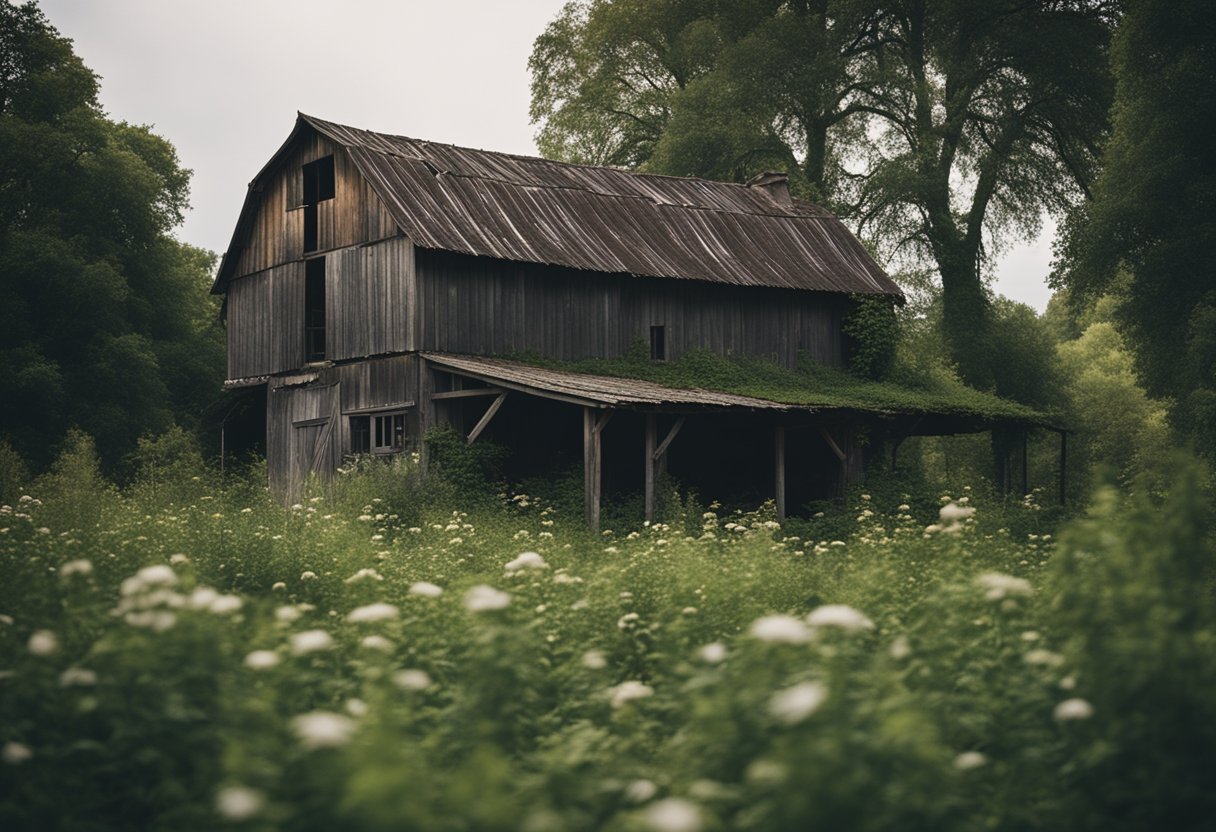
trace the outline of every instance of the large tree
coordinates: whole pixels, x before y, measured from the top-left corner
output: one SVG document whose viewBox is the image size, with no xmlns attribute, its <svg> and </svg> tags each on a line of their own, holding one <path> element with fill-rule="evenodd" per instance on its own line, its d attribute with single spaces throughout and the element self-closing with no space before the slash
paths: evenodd
<svg viewBox="0 0 1216 832">
<path fill-rule="evenodd" d="M 1089 185 L 1111 95 L 1106 52 L 1114 15 L 1111 5 L 1097 0 L 910 0 L 882 3 L 863 0 L 758 0 L 746 3 L 651 0 L 640 14 L 636 0 L 595 0 L 569 5 L 538 41 L 533 56 L 533 116 L 541 125 L 542 152 L 571 160 L 641 166 L 659 172 L 742 179 L 766 166 L 788 169 L 797 191 L 831 206 L 888 255 L 930 260 L 940 274 L 944 296 L 944 324 L 953 358 L 969 382 L 997 388 L 991 351 L 990 303 L 982 275 L 992 244 L 1037 230 L 1043 210 L 1063 211 L 1082 197 Z"/>
<path fill-rule="evenodd" d="M 1171 420 L 1211 458 L 1216 458 L 1216 174 L 1210 126 L 1216 119 L 1216 5 L 1204 0 L 1169 2 L 1129 0 L 1112 52 L 1117 83 L 1112 136 L 1103 156 L 1103 172 L 1095 187 L 1093 201 L 1070 217 L 1055 278 L 1080 304 L 1109 291 L 1119 300 L 1116 317 L 1136 358 L 1141 381 L 1151 395 L 1171 400 Z"/>
<path fill-rule="evenodd" d="M 167 428 L 173 421 L 191 422 L 217 390 L 222 370 L 222 340 L 214 302 L 206 293 L 213 256 L 176 241 L 170 234 L 187 206 L 189 171 L 183 169 L 172 146 L 147 128 L 108 120 L 97 103 L 98 81 L 33 3 L 19 6 L 0 0 L 0 391 L 0 434 L 36 465 L 47 461 L 69 426 L 94 434 L 104 457 L 112 463 L 132 448 L 141 433 Z"/>
</svg>

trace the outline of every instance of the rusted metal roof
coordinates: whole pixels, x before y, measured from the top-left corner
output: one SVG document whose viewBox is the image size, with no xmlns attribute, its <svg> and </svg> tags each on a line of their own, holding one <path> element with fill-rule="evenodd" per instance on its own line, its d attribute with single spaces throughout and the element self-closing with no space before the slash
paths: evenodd
<svg viewBox="0 0 1216 832">
<path fill-rule="evenodd" d="M 661 176 L 465 148 L 361 130 L 300 114 L 295 133 L 310 127 L 344 147 L 406 235 L 423 248 L 602 272 L 805 290 L 890 295 L 902 300 L 902 293 L 848 229 L 825 209 L 803 201 L 779 202 L 764 188 L 701 179 Z M 215 288 L 221 291 L 236 258 L 230 250 L 220 268 Z M 252 221 L 243 210 L 241 224 Z"/>
<path fill-rule="evenodd" d="M 436 353 L 423 353 L 424 358 L 436 367 L 511 389 L 516 389 L 592 406 L 621 407 L 655 407 L 688 406 L 713 409 L 730 408 L 783 411 L 814 411 L 811 407 L 785 404 L 768 400 L 701 389 L 677 389 L 642 380 L 586 374 L 535 366 L 503 359 Z"/>
</svg>

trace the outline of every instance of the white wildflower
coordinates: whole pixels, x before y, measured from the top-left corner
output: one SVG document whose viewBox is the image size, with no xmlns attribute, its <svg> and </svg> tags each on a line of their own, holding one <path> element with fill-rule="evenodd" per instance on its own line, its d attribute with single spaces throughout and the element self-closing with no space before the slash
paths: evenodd
<svg viewBox="0 0 1216 832">
<path fill-rule="evenodd" d="M 170 556 L 169 561 L 171 565 L 181 565 L 189 563 L 190 559 L 185 553 L 175 553 Z"/>
<path fill-rule="evenodd" d="M 363 700 L 356 698 L 352 698 L 347 700 L 344 704 L 346 711 L 352 716 L 358 718 L 365 716 L 369 711 L 369 707 Z"/>
<path fill-rule="evenodd" d="M 698 650 L 698 655 L 701 660 L 710 664 L 716 664 L 721 662 L 727 658 L 728 653 L 728 649 L 724 643 L 720 642 L 713 642 L 702 646 Z"/>
<path fill-rule="evenodd" d="M 791 725 L 799 723 L 814 713 L 826 701 L 828 694 L 826 686 L 821 683 L 812 681 L 798 684 L 778 692 L 769 701 L 769 713 L 783 723 Z"/>
<path fill-rule="evenodd" d="M 60 683 L 61 687 L 90 687 L 96 685 L 97 681 L 97 674 L 92 670 L 84 668 L 74 667 L 69 667 L 63 671 L 60 677 Z"/>
<path fill-rule="evenodd" d="M 626 801 L 630 803 L 637 804 L 645 803 L 654 797 L 658 790 L 656 785 L 651 781 L 647 779 L 639 779 L 631 782 L 626 786 L 623 792 L 623 796 Z"/>
<path fill-rule="evenodd" d="M 385 637 L 378 635 L 370 635 L 363 638 L 360 643 L 363 648 L 387 652 L 392 652 L 395 648 L 394 643 Z"/>
<path fill-rule="evenodd" d="M 773 786 L 782 784 L 788 778 L 788 770 L 786 766 L 778 762 L 765 759 L 758 759 L 749 764 L 745 772 L 745 778 L 747 782 L 760 786 Z"/>
<path fill-rule="evenodd" d="M 302 616 L 302 612 L 297 606 L 289 605 L 278 607 L 275 611 L 275 617 L 277 621 L 288 623 L 298 620 Z"/>
<path fill-rule="evenodd" d="M 171 586 L 177 583 L 177 576 L 170 566 L 163 564 L 156 564 L 139 570 L 135 576 L 144 586 Z"/>
<path fill-rule="evenodd" d="M 195 589 L 189 597 L 187 602 L 191 608 L 198 610 L 208 609 L 214 601 L 216 601 L 221 595 L 214 589 L 209 587 L 201 586 Z"/>
<path fill-rule="evenodd" d="M 385 603 L 374 603 L 369 605 L 362 606 L 355 609 L 348 614 L 347 621 L 352 623 L 369 622 L 375 622 L 394 619 L 398 617 L 399 611 L 396 606 Z"/>
<path fill-rule="evenodd" d="M 464 597 L 464 605 L 467 610 L 474 612 L 494 611 L 506 608 L 511 603 L 511 595 L 487 585 L 477 585 L 467 591 Z"/>
<path fill-rule="evenodd" d="M 941 508 L 939 512 L 939 517 L 944 523 L 955 524 L 972 517 L 975 513 L 975 508 L 962 506 L 954 502 L 950 502 Z"/>
<path fill-rule="evenodd" d="M 803 621 L 788 615 L 769 615 L 756 620 L 749 627 L 748 634 L 757 640 L 774 643 L 785 643 L 795 644 L 808 642 L 811 635 L 809 630 Z"/>
<path fill-rule="evenodd" d="M 66 579 L 78 575 L 87 575 L 93 572 L 93 564 L 88 559 L 77 559 L 66 562 L 60 568 L 59 573 L 60 579 Z"/>
<path fill-rule="evenodd" d="M 264 797 L 259 791 L 243 786 L 228 786 L 217 791 L 215 804 L 217 813 L 226 820 L 237 822 L 245 821 L 257 815 L 264 805 Z"/>
<path fill-rule="evenodd" d="M 639 614 L 635 612 L 629 612 L 619 618 L 617 624 L 618 628 L 623 630 L 631 628 L 639 619 Z"/>
<path fill-rule="evenodd" d="M 385 579 L 374 568 L 366 567 L 360 569 L 345 580 L 346 585 L 366 580 L 382 581 Z"/>
<path fill-rule="evenodd" d="M 986 590 L 985 599 L 992 601 L 1002 600 L 1009 596 L 1030 596 L 1034 590 L 1028 580 L 996 572 L 988 572 L 975 577 L 975 584 Z"/>
<path fill-rule="evenodd" d="M 31 635 L 27 644 L 29 652 L 36 656 L 48 656 L 56 652 L 59 648 L 59 642 L 55 633 L 49 630 L 38 630 Z"/>
<path fill-rule="evenodd" d="M 279 664 L 280 659 L 276 652 L 269 650 L 256 650 L 249 653 L 244 660 L 244 664 L 249 668 L 255 670 L 262 670 L 271 668 Z"/>
<path fill-rule="evenodd" d="M 594 649 L 584 653 L 581 659 L 582 664 L 586 667 L 593 670 L 599 670 L 607 667 L 607 660 L 602 650 Z"/>
<path fill-rule="evenodd" d="M 893 641 L 890 647 L 889 652 L 892 658 L 900 662 L 911 654 L 911 646 L 908 638 L 904 635 L 899 635 Z"/>
<path fill-rule="evenodd" d="M 1024 660 L 1026 664 L 1048 667 L 1058 667 L 1064 663 L 1065 657 L 1058 653 L 1044 649 L 1036 649 L 1028 652 L 1023 656 Z"/>
<path fill-rule="evenodd" d="M 611 704 L 613 708 L 619 709 L 631 701 L 652 696 L 654 692 L 653 688 L 637 680 L 629 680 L 609 689 Z"/>
<path fill-rule="evenodd" d="M 237 611 L 241 609 L 243 605 L 243 600 L 237 595 L 226 594 L 218 597 L 208 606 L 208 611 L 217 615 L 226 615 Z"/>
<path fill-rule="evenodd" d="M 394 673 L 392 677 L 393 683 L 402 690 L 409 691 L 419 691 L 424 690 L 432 685 L 432 678 L 425 671 L 417 669 L 403 669 Z"/>
<path fill-rule="evenodd" d="M 643 819 L 649 828 L 657 832 L 699 832 L 703 827 L 700 811 L 694 803 L 678 798 L 666 798 L 650 805 L 643 813 Z"/>
<path fill-rule="evenodd" d="M 285 582 L 281 581 L 276 581 L 272 586 L 272 591 L 285 591 L 287 587 Z"/>
<path fill-rule="evenodd" d="M 435 584 L 428 582 L 422 581 L 411 584 L 408 590 L 409 594 L 432 598 L 440 597 L 443 593 L 443 589 Z"/>
<path fill-rule="evenodd" d="M 1061 702 L 1054 708 L 1053 717 L 1060 722 L 1083 720 L 1090 718 L 1094 712 L 1093 706 L 1087 700 L 1079 698 L 1073 698 Z"/>
<path fill-rule="evenodd" d="M 306 570 L 301 574 L 300 579 L 302 581 L 309 581 L 317 579 L 317 574 L 310 570 Z"/>
<path fill-rule="evenodd" d="M 968 751 L 959 754 L 954 761 L 954 767 L 959 770 L 964 771 L 972 770 L 987 765 L 988 759 L 983 753 L 976 751 Z"/>
<path fill-rule="evenodd" d="M 873 622 L 858 610 L 846 605 L 833 604 L 818 607 L 807 616 L 806 621 L 811 627 L 834 627 L 849 631 L 870 630 L 874 628 Z"/>
<path fill-rule="evenodd" d="M 323 630 L 313 629 L 294 634 L 290 638 L 290 644 L 293 655 L 299 656 L 329 649 L 335 644 L 329 633 Z"/>
<path fill-rule="evenodd" d="M 33 754 L 29 746 L 13 741 L 6 743 L 0 752 L 0 756 L 6 764 L 13 765 L 17 765 L 25 762 L 32 758 Z"/>
<path fill-rule="evenodd" d="M 1066 690 L 1071 690 L 1075 689 L 1077 683 L 1076 676 L 1070 675 L 1061 679 L 1058 684 L 1061 689 Z"/>
<path fill-rule="evenodd" d="M 314 749 L 326 747 L 335 747 L 347 744 L 355 730 L 355 723 L 351 718 L 337 713 L 321 711 L 316 711 L 295 717 L 292 721 L 292 727 L 299 741 L 307 748 Z"/>
<path fill-rule="evenodd" d="M 515 558 L 505 564 L 506 571 L 512 572 L 527 569 L 547 569 L 549 565 L 540 554 L 532 551 L 525 551 Z"/>
</svg>

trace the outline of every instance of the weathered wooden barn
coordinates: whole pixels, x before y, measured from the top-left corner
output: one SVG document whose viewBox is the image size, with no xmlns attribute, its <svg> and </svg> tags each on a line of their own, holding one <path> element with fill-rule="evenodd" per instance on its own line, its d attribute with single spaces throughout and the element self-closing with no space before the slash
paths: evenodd
<svg viewBox="0 0 1216 832">
<path fill-rule="evenodd" d="M 388 454 L 416 448 L 428 428 L 444 421 L 465 432 L 470 442 L 485 434 L 537 454 L 566 454 L 584 465 L 588 521 L 597 526 L 604 471 L 616 465 L 644 491 L 647 516 L 653 514 L 655 471 L 680 452 L 692 461 L 722 452 L 723 467 L 743 465 L 724 449 L 744 446 L 784 513 L 787 483 L 803 497 L 832 492 L 862 468 L 862 454 L 853 432 L 859 413 L 823 411 L 719 392 L 667 388 L 648 382 L 584 375 L 503 358 L 530 354 L 561 360 L 619 356 L 642 342 L 655 362 L 673 360 L 692 349 L 769 358 L 790 367 L 803 355 L 839 367 L 847 358 L 841 323 L 858 294 L 901 300 L 900 290 L 838 219 L 815 205 L 791 198 L 784 175 L 765 174 L 744 185 L 634 173 L 456 147 L 355 129 L 301 114 L 287 140 L 254 179 L 212 290 L 225 296 L 229 387 L 265 386 L 268 471 L 273 490 L 284 498 L 297 494 L 310 472 L 326 478 L 353 454 Z"/>
</svg>

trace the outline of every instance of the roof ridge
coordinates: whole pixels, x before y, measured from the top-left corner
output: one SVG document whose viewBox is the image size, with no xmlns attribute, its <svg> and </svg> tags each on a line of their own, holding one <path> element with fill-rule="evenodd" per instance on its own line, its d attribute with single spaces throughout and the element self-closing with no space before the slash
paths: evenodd
<svg viewBox="0 0 1216 832">
<path fill-rule="evenodd" d="M 756 193 L 756 189 L 746 184 L 695 176 L 683 176 L 636 170 L 610 165 L 598 165 L 551 159 L 547 157 L 470 147 L 448 142 L 442 142 L 365 129 L 330 121 L 299 112 L 299 115 L 311 123 L 320 123 L 356 132 L 394 139 L 401 139 L 423 145 L 432 145 L 514 159 L 582 169 L 601 170 L 633 177 L 643 177 L 709 184 L 741 189 L 749 193 Z M 822 206 L 804 199 L 797 200 L 825 212 Z M 763 216 L 782 216 L 787 214 L 765 215 L 748 212 L 737 212 Z M 406 158 L 415 158 L 404 154 L 391 154 Z M 341 144 L 348 146 L 346 142 L 334 137 Z M 790 216 L 808 216 L 799 214 L 788 214 Z M 536 186 L 541 187 L 557 187 L 553 186 Z"/>
</svg>

